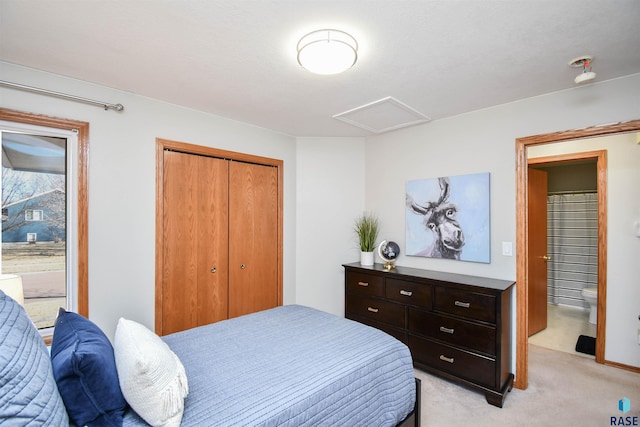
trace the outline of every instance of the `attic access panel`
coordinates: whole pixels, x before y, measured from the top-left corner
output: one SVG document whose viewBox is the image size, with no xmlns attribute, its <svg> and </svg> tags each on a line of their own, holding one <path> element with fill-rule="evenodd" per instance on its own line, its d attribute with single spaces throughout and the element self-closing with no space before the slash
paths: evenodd
<svg viewBox="0 0 640 427">
<path fill-rule="evenodd" d="M 423 114 L 392 97 L 387 97 L 368 104 L 331 116 L 336 119 L 371 132 L 378 134 L 431 121 L 429 117 Z"/>
</svg>

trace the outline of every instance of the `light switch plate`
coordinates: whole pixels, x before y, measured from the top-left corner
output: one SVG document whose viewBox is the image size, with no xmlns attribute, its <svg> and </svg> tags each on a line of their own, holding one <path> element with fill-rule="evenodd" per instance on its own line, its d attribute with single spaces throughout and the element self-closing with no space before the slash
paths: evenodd
<svg viewBox="0 0 640 427">
<path fill-rule="evenodd" d="M 502 242 L 502 255 L 507 256 L 513 256 L 512 242 Z"/>
</svg>

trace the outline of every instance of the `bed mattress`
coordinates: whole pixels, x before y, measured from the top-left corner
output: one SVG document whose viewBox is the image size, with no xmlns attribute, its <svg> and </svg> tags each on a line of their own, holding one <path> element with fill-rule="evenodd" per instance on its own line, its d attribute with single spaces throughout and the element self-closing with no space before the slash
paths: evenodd
<svg viewBox="0 0 640 427">
<path fill-rule="evenodd" d="M 185 365 L 190 391 L 186 399 L 182 425 L 187 426 L 396 426 L 414 409 L 415 387 L 411 355 L 408 348 L 398 340 L 378 330 L 353 321 L 300 305 L 287 305 L 162 337 Z M 147 425 L 134 412 L 130 411 L 125 416 L 124 426 Z"/>
</svg>

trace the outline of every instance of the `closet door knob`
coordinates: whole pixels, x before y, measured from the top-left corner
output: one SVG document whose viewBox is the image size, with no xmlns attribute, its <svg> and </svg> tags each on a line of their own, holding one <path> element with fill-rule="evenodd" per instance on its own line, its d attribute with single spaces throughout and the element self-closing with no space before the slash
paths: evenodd
<svg viewBox="0 0 640 427">
<path fill-rule="evenodd" d="M 240 268 L 244 270 L 246 267 L 246 265 L 245 264 L 241 264 Z"/>
<path fill-rule="evenodd" d="M 212 272 L 210 273 L 216 273 L 217 269 L 215 266 L 213 266 L 210 271 Z"/>
</svg>

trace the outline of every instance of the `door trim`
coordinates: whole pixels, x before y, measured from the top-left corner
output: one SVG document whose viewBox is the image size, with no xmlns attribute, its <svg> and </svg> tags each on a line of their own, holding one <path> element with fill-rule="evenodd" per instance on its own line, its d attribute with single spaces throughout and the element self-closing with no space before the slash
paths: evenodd
<svg viewBox="0 0 640 427">
<path fill-rule="evenodd" d="M 514 386 L 519 389 L 526 389 L 528 385 L 528 287 L 526 279 L 527 275 L 527 194 L 527 175 L 528 161 L 526 148 L 530 146 L 622 133 L 640 131 L 640 119 L 628 122 L 612 124 L 531 136 L 516 139 L 516 280 L 517 284 L 516 291 L 516 372 Z M 606 285 L 606 245 L 599 245 L 599 280 L 598 287 L 601 292 L 602 279 Z M 606 213 L 606 195 L 601 194 L 601 182 L 606 183 L 606 170 L 601 172 L 600 157 L 598 163 L 598 195 L 599 201 Z M 599 226 L 599 242 L 606 241 L 606 215 L 603 219 L 599 210 L 599 222 L 603 221 L 602 227 Z M 596 349 L 596 361 L 600 356 L 600 363 L 607 363 L 604 359 L 604 342 L 599 342 Z M 605 329 L 604 310 L 598 304 L 598 316 L 603 315 L 603 322 L 598 317 L 597 333 Z M 605 196 L 605 200 L 600 199 Z"/>
<path fill-rule="evenodd" d="M 162 312 L 163 308 L 162 291 L 163 245 L 163 184 L 164 180 L 163 163 L 163 154 L 165 149 L 177 151 L 189 154 L 199 155 L 275 167 L 277 171 L 278 186 L 277 191 L 278 204 L 277 223 L 278 228 L 277 235 L 277 253 L 278 257 L 277 270 L 277 278 L 278 282 L 277 291 L 278 306 L 283 304 L 283 193 L 284 187 L 283 174 L 284 164 L 283 160 L 264 157 L 175 141 L 156 138 L 156 213 L 155 278 L 155 328 L 156 332 L 162 331 Z"/>
</svg>

